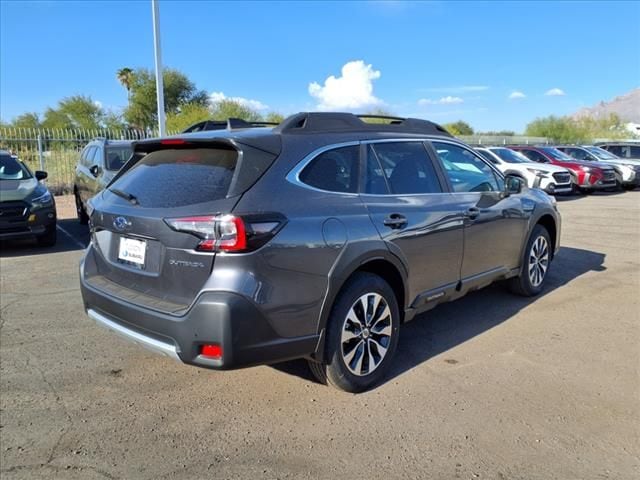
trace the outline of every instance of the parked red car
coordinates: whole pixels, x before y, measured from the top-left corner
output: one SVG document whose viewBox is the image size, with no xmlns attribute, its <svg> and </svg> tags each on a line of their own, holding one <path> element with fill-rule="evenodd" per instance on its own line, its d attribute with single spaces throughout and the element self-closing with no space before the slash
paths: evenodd
<svg viewBox="0 0 640 480">
<path fill-rule="evenodd" d="M 510 148 L 521 153 L 531 160 L 540 163 L 548 163 L 566 168 L 570 171 L 575 188 L 583 192 L 613 188 L 616 186 L 615 170 L 611 167 L 606 165 L 600 165 L 594 166 L 593 162 L 579 161 L 571 157 L 555 148 L 546 146 L 511 146 Z"/>
</svg>

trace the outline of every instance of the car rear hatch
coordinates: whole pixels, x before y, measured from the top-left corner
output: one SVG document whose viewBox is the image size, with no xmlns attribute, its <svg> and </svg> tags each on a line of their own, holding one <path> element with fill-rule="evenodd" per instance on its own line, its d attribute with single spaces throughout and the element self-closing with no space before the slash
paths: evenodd
<svg viewBox="0 0 640 480">
<path fill-rule="evenodd" d="M 274 161 L 274 154 L 222 139 L 218 141 L 189 142 L 170 140 L 140 144 L 130 161 L 107 189 L 91 200 L 92 245 L 85 261 L 84 276 L 90 286 L 128 302 L 167 313 L 181 314 L 189 307 L 211 274 L 217 250 L 223 242 L 206 233 L 212 228 L 219 233 L 219 218 L 227 218 L 242 195 Z"/>
</svg>

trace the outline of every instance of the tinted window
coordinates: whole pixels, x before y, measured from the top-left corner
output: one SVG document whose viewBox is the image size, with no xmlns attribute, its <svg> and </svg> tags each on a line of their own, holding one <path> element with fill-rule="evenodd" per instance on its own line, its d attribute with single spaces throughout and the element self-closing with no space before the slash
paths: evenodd
<svg viewBox="0 0 640 480">
<path fill-rule="evenodd" d="M 395 142 L 393 143 L 380 143 L 371 145 L 369 157 L 375 157 L 379 163 L 378 169 L 385 177 L 392 194 L 407 194 L 440 193 L 442 189 L 431 161 L 422 142 Z M 369 184 L 369 177 L 366 184 Z"/>
<path fill-rule="evenodd" d="M 348 146 L 327 151 L 317 156 L 300 174 L 300 180 L 307 185 L 326 191 L 356 193 L 358 184 L 359 158 L 359 146 Z"/>
<path fill-rule="evenodd" d="M 640 146 L 629 146 L 628 149 L 629 155 L 627 155 L 627 157 L 638 158 L 640 158 Z"/>
<path fill-rule="evenodd" d="M 28 169 L 18 160 L 14 157 L 4 154 L 6 155 L 0 155 L 0 180 L 21 180 L 31 178 L 31 175 Z"/>
<path fill-rule="evenodd" d="M 455 192 L 469 192 L 502 191 L 504 187 L 502 179 L 497 176 L 489 165 L 468 150 L 459 146 L 445 143 L 434 142 L 433 146 L 442 162 L 443 166 Z"/>
<path fill-rule="evenodd" d="M 113 146 L 111 147 L 107 147 L 106 159 L 106 163 L 105 167 L 107 170 L 111 170 L 115 171 L 119 170 L 130 157 L 132 153 L 131 147 L 125 146 L 119 146 L 117 147 Z"/>
<path fill-rule="evenodd" d="M 171 149 L 152 152 L 143 157 L 140 161 L 113 183 L 110 188 L 121 190 L 136 197 L 142 207 L 162 208 L 167 207 L 177 207 L 222 199 L 227 195 L 237 161 L 237 154 L 236 150 L 206 148 L 198 149 Z"/>
<path fill-rule="evenodd" d="M 616 145 L 612 146 L 603 146 L 602 148 L 618 156 L 626 156 L 623 152 L 623 147 L 621 146 Z"/>
</svg>

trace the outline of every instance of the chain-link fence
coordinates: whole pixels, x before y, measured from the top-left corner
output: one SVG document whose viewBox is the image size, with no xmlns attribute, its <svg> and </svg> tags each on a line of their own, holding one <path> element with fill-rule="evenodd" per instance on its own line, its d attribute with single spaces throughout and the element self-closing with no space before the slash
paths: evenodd
<svg viewBox="0 0 640 480">
<path fill-rule="evenodd" d="M 28 129 L 18 128 L 0 128 L 0 149 L 7 150 L 16 155 L 33 170 L 44 170 L 48 172 L 47 184 L 54 194 L 72 193 L 73 189 L 75 167 L 80 153 L 86 144 L 93 139 L 100 137 L 113 140 L 135 140 L 157 136 L 157 132 L 134 130 L 133 129 L 120 131 L 105 130 Z"/>
</svg>

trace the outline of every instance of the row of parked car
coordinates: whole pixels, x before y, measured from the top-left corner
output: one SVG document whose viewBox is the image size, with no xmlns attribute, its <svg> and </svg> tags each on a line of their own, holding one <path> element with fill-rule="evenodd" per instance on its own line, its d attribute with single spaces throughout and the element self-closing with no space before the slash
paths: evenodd
<svg viewBox="0 0 640 480">
<path fill-rule="evenodd" d="M 587 193 L 598 190 L 621 189 L 631 190 L 640 186 L 640 152 L 631 151 L 632 144 L 628 146 L 629 153 L 637 153 L 639 158 L 620 158 L 605 148 L 615 148 L 621 146 L 605 144 L 600 146 L 533 146 L 529 145 L 475 148 L 483 157 L 492 162 L 505 174 L 509 173 L 521 177 L 530 188 L 539 188 L 550 194 L 560 194 L 576 192 Z"/>
</svg>

